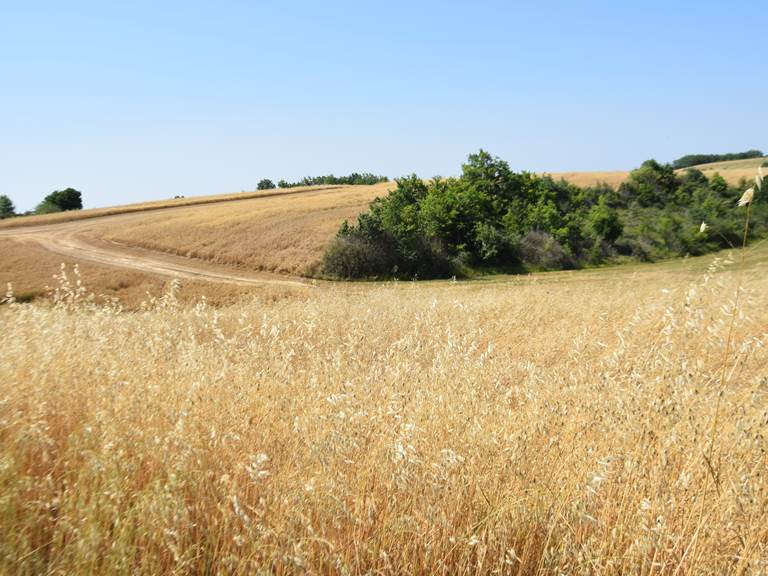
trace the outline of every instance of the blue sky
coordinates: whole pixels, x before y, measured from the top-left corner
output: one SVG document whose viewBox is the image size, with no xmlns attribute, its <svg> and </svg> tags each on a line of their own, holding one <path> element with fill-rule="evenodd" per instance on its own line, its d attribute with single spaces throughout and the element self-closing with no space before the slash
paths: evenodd
<svg viewBox="0 0 768 576">
<path fill-rule="evenodd" d="M 651 157 L 667 161 L 684 154 L 768 148 L 764 139 L 768 125 L 765 11 L 763 2 L 454 2 L 450 1 L 202 2 L 14 2 L 0 1 L 0 194 L 9 194 L 20 209 L 30 209 L 48 192 L 70 186 L 83 190 L 87 207 L 163 198 L 253 189 L 261 177 L 297 179 L 305 175 L 369 171 L 394 177 L 413 172 L 426 176 L 456 174 L 467 154 L 482 147 L 507 160 L 515 170 L 555 171 L 628 169 Z"/>
</svg>

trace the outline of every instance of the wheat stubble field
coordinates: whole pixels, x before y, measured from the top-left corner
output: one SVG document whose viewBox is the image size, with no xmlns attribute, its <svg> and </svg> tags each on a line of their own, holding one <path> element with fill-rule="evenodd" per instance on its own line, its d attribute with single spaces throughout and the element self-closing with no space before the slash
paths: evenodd
<svg viewBox="0 0 768 576">
<path fill-rule="evenodd" d="M 768 302 L 766 245 L 758 244 L 743 261 L 740 252 L 653 265 L 464 282 L 329 284 L 311 288 L 254 287 L 232 304 L 214 307 L 197 297 L 179 301 L 175 282 L 166 284 L 129 313 L 110 301 L 91 301 L 71 268 L 50 301 L 0 306 L 4 338 L 0 353 L 0 574 L 251 574 L 255 573 L 442 574 L 761 574 L 768 571 Z M 141 237 L 165 250 L 139 219 L 111 228 L 112 240 Z M 215 230 L 235 228 L 231 215 L 207 213 Z M 204 236 L 183 238 L 205 259 Z M 96 234 L 97 219 L 82 234 Z M 232 244 L 231 263 L 242 258 Z"/>
</svg>

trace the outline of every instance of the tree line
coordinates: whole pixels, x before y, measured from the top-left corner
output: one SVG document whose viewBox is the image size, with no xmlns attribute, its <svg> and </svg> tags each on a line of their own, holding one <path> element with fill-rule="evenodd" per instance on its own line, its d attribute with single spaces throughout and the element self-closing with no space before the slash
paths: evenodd
<svg viewBox="0 0 768 576">
<path fill-rule="evenodd" d="M 15 205 L 7 195 L 0 195 L 0 219 L 8 218 L 19 215 L 46 214 L 74 210 L 79 210 L 83 208 L 82 197 L 82 193 L 76 189 L 70 188 L 65 188 L 67 189 L 54 191 L 46 196 L 37 206 L 33 211 L 29 211 L 22 214 L 17 214 Z"/>
<path fill-rule="evenodd" d="M 719 162 L 735 160 L 758 158 L 765 156 L 761 150 L 754 149 L 738 153 L 712 154 L 699 154 L 687 155 L 677 159 L 672 162 L 672 167 L 675 169 L 687 168 L 695 165 Z"/>
<path fill-rule="evenodd" d="M 279 180 L 276 185 L 271 179 L 264 179 L 259 182 L 257 186 L 257 190 L 262 190 L 278 188 L 290 188 L 304 186 L 331 185 L 371 185 L 389 181 L 388 176 L 377 175 L 370 173 L 358 173 L 354 172 L 346 176 L 336 176 L 332 174 L 321 176 L 307 177 L 295 182 L 289 182 L 283 179 Z"/>
<path fill-rule="evenodd" d="M 415 175 L 396 180 L 397 186 L 388 196 L 375 199 L 355 223 L 345 222 L 323 256 L 323 273 L 332 278 L 432 278 L 462 276 L 491 271 L 508 272 L 577 268 L 624 260 L 650 261 L 675 256 L 700 254 L 739 244 L 743 221 L 734 206 L 741 192 L 716 174 L 709 179 L 696 168 L 677 176 L 672 165 L 649 160 L 630 173 L 628 180 L 615 189 L 605 184 L 582 188 L 552 177 L 512 171 L 506 162 L 483 151 L 469 156 L 460 177 L 425 181 Z M 768 207 L 759 201 L 753 208 L 750 238 L 765 236 L 768 231 Z"/>
</svg>

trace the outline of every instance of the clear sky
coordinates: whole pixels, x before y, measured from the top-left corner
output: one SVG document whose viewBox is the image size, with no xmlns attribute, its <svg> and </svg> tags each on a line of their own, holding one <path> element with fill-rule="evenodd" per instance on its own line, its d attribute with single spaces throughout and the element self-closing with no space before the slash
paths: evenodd
<svg viewBox="0 0 768 576">
<path fill-rule="evenodd" d="M 651 156 L 667 162 L 683 154 L 768 149 L 768 45 L 765 34 L 766 5 L 764 1 L 530 2 L 465 1 L 178 1 L 0 1 L 0 194 L 9 194 L 20 210 L 32 208 L 48 192 L 70 186 L 82 190 L 88 207 L 170 197 L 254 189 L 260 177 L 295 179 L 308 175 L 369 171 L 394 177 L 413 172 L 425 176 L 457 174 L 466 155 L 482 147 L 508 161 L 514 169 L 541 171 L 630 169 Z"/>
</svg>

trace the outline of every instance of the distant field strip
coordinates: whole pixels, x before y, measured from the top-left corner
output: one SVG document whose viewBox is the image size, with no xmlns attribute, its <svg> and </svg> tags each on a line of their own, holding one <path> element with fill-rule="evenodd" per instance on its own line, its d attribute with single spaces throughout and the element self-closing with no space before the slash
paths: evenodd
<svg viewBox="0 0 768 576">
<path fill-rule="evenodd" d="M 161 210 L 171 208 L 176 208 L 245 200 L 278 196 L 296 195 L 316 191 L 337 189 L 341 186 L 315 186 L 296 188 L 236 193 L 173 199 L 118 206 L 114 207 L 62 212 L 52 214 L 23 216 L 4 220 L 0 220 L 0 229 L 60 223 L 123 214 Z"/>
</svg>

